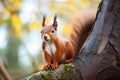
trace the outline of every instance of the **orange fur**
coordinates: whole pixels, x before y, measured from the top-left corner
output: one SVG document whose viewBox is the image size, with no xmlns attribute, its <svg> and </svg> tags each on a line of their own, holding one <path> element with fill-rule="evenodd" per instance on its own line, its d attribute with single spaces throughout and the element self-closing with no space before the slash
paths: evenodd
<svg viewBox="0 0 120 80">
<path fill-rule="evenodd" d="M 47 63 L 44 67 L 44 68 L 48 69 L 50 67 L 51 63 L 50 55 L 46 52 L 45 47 L 45 43 L 43 41 L 42 48 L 44 53 L 44 57 Z"/>
<path fill-rule="evenodd" d="M 92 12 L 90 13 L 89 11 L 88 13 L 84 13 L 80 15 L 82 16 L 78 16 L 74 19 L 76 20 L 73 20 L 72 27 L 73 28 L 71 33 L 69 37 L 69 39 L 71 42 L 73 46 L 75 52 L 75 56 L 77 56 L 81 48 L 89 35 L 90 32 L 92 28 L 92 26 L 94 22 L 96 16 L 96 12 Z"/>
<path fill-rule="evenodd" d="M 53 69 L 55 69 L 60 61 L 61 61 L 63 55 L 65 51 L 64 52 L 64 47 L 62 42 L 59 38 L 55 41 L 56 51 L 54 57 L 54 59 L 52 65 Z"/>
<path fill-rule="evenodd" d="M 73 30 L 70 36 L 69 40 L 62 41 L 64 40 L 62 39 L 58 36 L 56 32 L 57 32 L 57 25 L 56 16 L 54 17 L 54 21 L 52 25 L 45 25 L 45 16 L 43 19 L 43 27 L 42 32 L 41 30 L 43 42 L 42 47 L 44 58 L 47 64 L 44 67 L 44 69 L 48 69 L 50 68 L 55 69 L 62 60 L 62 59 L 65 61 L 62 61 L 68 63 L 73 61 L 74 58 L 78 53 L 80 49 L 84 43 L 88 36 L 90 31 L 95 18 L 95 14 L 92 14 L 92 16 L 90 15 L 85 16 L 87 15 L 85 15 L 83 20 L 79 18 L 73 21 L 76 22 L 73 25 Z"/>
<path fill-rule="evenodd" d="M 72 61 L 73 61 L 74 55 L 75 54 L 73 48 L 73 47 L 70 41 L 67 41 L 66 44 L 65 57 L 65 62 L 68 63 Z"/>
</svg>

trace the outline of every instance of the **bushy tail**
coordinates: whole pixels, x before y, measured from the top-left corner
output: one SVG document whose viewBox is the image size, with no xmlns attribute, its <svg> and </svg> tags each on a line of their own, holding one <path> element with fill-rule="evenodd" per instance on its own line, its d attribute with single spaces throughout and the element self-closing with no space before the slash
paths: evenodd
<svg viewBox="0 0 120 80">
<path fill-rule="evenodd" d="M 76 56 L 79 52 L 79 51 L 86 40 L 89 34 L 89 32 L 90 32 L 95 19 L 96 15 L 95 11 L 93 14 L 93 12 L 91 13 L 85 13 L 80 16 L 74 19 L 76 20 L 73 21 L 73 25 L 72 28 L 73 28 L 69 38 L 70 38 L 71 43 L 72 42 L 75 53 Z"/>
</svg>

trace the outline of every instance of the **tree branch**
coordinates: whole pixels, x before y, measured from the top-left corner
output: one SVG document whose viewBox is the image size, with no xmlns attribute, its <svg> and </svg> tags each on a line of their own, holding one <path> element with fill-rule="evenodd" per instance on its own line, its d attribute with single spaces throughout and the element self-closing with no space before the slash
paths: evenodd
<svg viewBox="0 0 120 80">
<path fill-rule="evenodd" d="M 44 69 L 44 71 L 40 71 L 36 73 L 25 78 L 23 79 L 26 80 L 41 80 L 39 79 L 48 80 L 78 80 L 76 79 L 82 80 L 81 77 L 74 68 L 74 66 L 71 62 L 70 64 L 63 64 L 59 65 L 57 69 L 53 70 L 49 70 L 45 71 Z"/>
<path fill-rule="evenodd" d="M 7 71 L 2 63 L 0 63 L 0 73 L 4 76 L 5 80 L 12 80 L 11 76 L 7 73 L 9 72 Z"/>
</svg>

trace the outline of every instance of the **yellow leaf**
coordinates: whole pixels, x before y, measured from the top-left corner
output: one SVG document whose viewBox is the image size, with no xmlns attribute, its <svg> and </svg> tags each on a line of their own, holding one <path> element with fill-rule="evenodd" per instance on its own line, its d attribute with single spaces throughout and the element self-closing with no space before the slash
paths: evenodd
<svg viewBox="0 0 120 80">
<path fill-rule="evenodd" d="M 22 27 L 22 23 L 20 17 L 16 14 L 12 14 L 11 17 L 12 26 L 14 30 L 16 37 L 19 38 L 21 37 Z"/>
<path fill-rule="evenodd" d="M 88 0 L 81 0 L 81 4 L 84 5 L 88 5 Z"/>
<path fill-rule="evenodd" d="M 38 68 L 39 70 L 43 70 L 44 66 L 44 64 L 39 64 Z"/>
<path fill-rule="evenodd" d="M 64 25 L 63 26 L 62 31 L 65 36 L 68 36 L 70 33 L 72 29 L 71 25 L 70 24 L 66 24 Z"/>
<path fill-rule="evenodd" d="M 50 7 L 50 9 L 54 10 L 57 6 L 56 6 L 55 2 L 51 2 Z"/>
<path fill-rule="evenodd" d="M 74 3 L 74 0 L 68 0 L 69 3 Z"/>
<path fill-rule="evenodd" d="M 14 3 L 15 8 L 18 9 L 20 8 L 22 1 L 20 0 L 16 0 Z"/>
<path fill-rule="evenodd" d="M 6 9 L 8 12 L 12 12 L 14 10 L 11 5 L 8 5 L 6 8 Z"/>
<path fill-rule="evenodd" d="M 4 11 L 5 14 L 9 13 L 9 11 L 7 7 L 5 7 L 3 11 Z"/>
<path fill-rule="evenodd" d="M 13 11 L 17 10 L 21 7 L 22 1 L 23 0 L 8 0 L 8 4 L 7 7 L 8 11 Z"/>
</svg>

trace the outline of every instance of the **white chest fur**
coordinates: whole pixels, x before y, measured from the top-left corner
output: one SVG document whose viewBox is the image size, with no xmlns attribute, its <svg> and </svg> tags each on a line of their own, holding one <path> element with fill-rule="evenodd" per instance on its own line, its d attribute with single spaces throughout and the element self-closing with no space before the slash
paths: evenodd
<svg viewBox="0 0 120 80">
<path fill-rule="evenodd" d="M 53 43 L 46 43 L 46 47 L 45 45 L 46 48 L 45 49 L 49 55 L 53 56 L 55 54 L 56 48 L 55 44 Z"/>
</svg>

